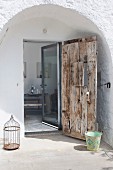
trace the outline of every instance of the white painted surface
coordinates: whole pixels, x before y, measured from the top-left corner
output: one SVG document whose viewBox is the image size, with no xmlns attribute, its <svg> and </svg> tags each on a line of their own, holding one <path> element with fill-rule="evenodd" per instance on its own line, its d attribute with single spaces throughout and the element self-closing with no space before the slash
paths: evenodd
<svg viewBox="0 0 113 170">
<path fill-rule="evenodd" d="M 47 45 L 47 43 L 43 44 L 45 43 L 38 44 L 40 43 L 32 42 L 23 42 L 24 43 L 23 54 L 23 58 L 25 63 L 26 61 L 26 78 L 24 78 L 24 93 L 27 94 L 25 93 L 30 93 L 31 86 L 33 85 L 35 88 L 35 89 L 39 89 L 40 92 L 41 90 L 41 89 L 40 85 L 42 84 L 42 80 L 41 78 L 37 78 L 37 62 L 40 63 L 40 67 L 39 71 L 41 68 L 41 47 Z M 38 92 L 35 90 L 34 93 Z"/>
<path fill-rule="evenodd" d="M 31 91 L 31 86 L 33 86 L 35 87 L 34 92 L 34 94 L 36 94 L 38 90 L 38 93 L 42 93 L 42 90 L 40 85 L 42 84 L 42 78 L 38 77 L 37 76 L 37 71 L 38 69 L 38 75 L 42 75 L 41 70 L 41 62 L 42 58 L 41 53 L 41 47 L 47 47 L 44 53 L 44 63 L 45 71 L 47 70 L 49 71 L 49 75 L 46 75 L 46 72 L 45 74 L 46 78 L 44 80 L 44 84 L 48 85 L 45 88 L 46 93 L 53 94 L 55 89 L 57 88 L 57 81 L 56 83 L 57 77 L 57 51 L 56 47 L 48 47 L 48 45 L 56 43 L 54 42 L 50 42 L 50 43 L 45 42 L 45 43 L 36 42 L 30 41 L 32 42 L 27 41 L 29 42 L 24 42 L 23 55 L 24 62 L 26 62 L 26 78 L 24 78 L 24 94 L 30 93 Z M 37 69 L 37 62 L 39 63 L 38 66 L 39 68 Z"/>
<path fill-rule="evenodd" d="M 102 78 L 101 83 L 105 83 L 109 80 L 113 85 L 113 78 L 112 80 L 113 72 L 113 30 L 113 0 L 108 1 L 100 0 L 101 1 L 91 0 L 76 1 L 72 0 L 56 1 L 55 0 L 46 2 L 42 0 L 38 1 L 37 0 L 27 1 L 5 1 L 1 0 L 0 9 L 1 7 L 0 18 L 0 26 L 2 30 L 0 35 L 2 43 L 0 47 L 0 77 L 1 81 L 0 86 L 0 107 L 1 111 L 0 118 L 0 123 L 1 129 L 4 122 L 10 117 L 6 115 L 8 115 L 12 112 L 16 117 L 17 120 L 21 123 L 22 131 L 21 130 L 23 136 L 24 123 L 23 110 L 23 39 L 44 40 L 55 41 L 59 41 L 91 35 L 97 34 L 99 51 L 98 56 L 98 71 L 101 71 Z M 113 115 L 112 102 L 113 90 L 111 85 L 111 89 L 108 89 L 105 87 L 98 89 L 98 120 L 101 124 L 101 128 L 104 132 L 103 139 L 108 143 L 113 146 Z M 43 33 L 43 28 L 47 28 L 47 33 Z M 46 4 L 52 3 L 49 5 L 43 5 L 37 6 L 40 4 Z M 10 28 L 5 35 L 8 26 Z M 11 20 L 9 19 L 14 18 Z M 94 26 L 93 21 L 95 24 Z M 2 130 L 1 133 L 2 136 Z"/>
</svg>

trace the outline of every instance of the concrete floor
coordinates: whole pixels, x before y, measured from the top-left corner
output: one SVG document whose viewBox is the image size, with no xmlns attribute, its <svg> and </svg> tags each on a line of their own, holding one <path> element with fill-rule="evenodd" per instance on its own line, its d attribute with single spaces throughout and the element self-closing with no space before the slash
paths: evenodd
<svg viewBox="0 0 113 170">
<path fill-rule="evenodd" d="M 41 134 L 37 136 L 23 138 L 21 141 L 21 145 L 19 150 L 11 151 L 6 151 L 2 149 L 2 141 L 0 141 L 0 170 L 113 170 L 113 152 L 109 146 L 104 143 L 101 144 L 101 149 L 97 152 L 95 152 L 87 151 L 86 146 L 84 141 L 79 140 L 64 136 L 62 134 L 54 133 L 52 134 Z"/>
<path fill-rule="evenodd" d="M 30 114 L 26 116 L 25 121 L 25 132 L 44 132 L 49 131 L 47 132 L 52 131 L 56 131 L 57 129 L 53 127 L 43 124 L 42 123 L 42 114 L 34 115 L 30 115 Z"/>
</svg>

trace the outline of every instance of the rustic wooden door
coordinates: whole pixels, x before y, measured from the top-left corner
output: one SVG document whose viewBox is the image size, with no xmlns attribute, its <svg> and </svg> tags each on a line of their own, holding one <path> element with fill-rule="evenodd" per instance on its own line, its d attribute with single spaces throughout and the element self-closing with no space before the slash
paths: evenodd
<svg viewBox="0 0 113 170">
<path fill-rule="evenodd" d="M 85 139 L 85 131 L 91 130 L 95 130 L 96 126 L 96 110 L 97 88 L 97 68 L 96 41 L 96 37 L 90 37 L 92 38 L 88 38 L 73 40 L 66 41 L 62 47 L 62 123 L 63 133 L 66 135 L 77 138 L 81 139 Z"/>
</svg>

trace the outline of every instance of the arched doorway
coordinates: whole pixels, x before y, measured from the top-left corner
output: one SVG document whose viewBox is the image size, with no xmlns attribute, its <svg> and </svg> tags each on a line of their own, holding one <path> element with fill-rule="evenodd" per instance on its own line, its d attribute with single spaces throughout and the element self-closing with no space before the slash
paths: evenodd
<svg viewBox="0 0 113 170">
<path fill-rule="evenodd" d="M 1 88 L 2 90 L 1 95 L 1 99 L 2 109 L 9 113 L 13 112 L 20 122 L 22 126 L 22 135 L 24 131 L 24 102 L 23 98 L 24 94 L 23 87 L 23 57 L 22 59 L 23 53 L 23 39 L 26 39 L 36 41 L 58 41 L 62 42 L 70 39 L 90 36 L 97 35 L 98 45 L 99 43 L 98 50 L 98 56 L 99 54 L 98 63 L 98 71 L 101 72 L 101 77 L 107 76 L 110 66 L 111 68 L 111 63 L 107 64 L 107 60 L 111 61 L 109 49 L 102 34 L 99 30 L 96 25 L 95 25 L 89 20 L 75 11 L 73 10 L 63 8 L 58 6 L 46 5 L 44 6 L 36 6 L 25 10 L 18 14 L 4 27 L 3 34 L 2 48 L 0 52 L 2 56 L 6 56 L 1 60 L 1 66 L 2 64 L 1 71 L 2 83 Z M 99 97 L 98 104 L 100 123 L 103 128 L 103 122 L 101 117 L 102 113 L 102 92 L 104 97 L 108 97 L 107 93 L 103 92 L 99 88 L 98 93 Z M 10 86 L 7 95 L 4 96 L 4 92 L 7 87 L 9 80 L 10 82 Z M 5 66 L 6 60 L 8 61 L 8 66 Z M 46 28 L 47 32 L 43 32 Z M 106 111 L 106 107 L 104 104 L 104 108 Z M 48 13 L 49 9 L 52 12 Z M 7 67 L 10 72 L 7 72 Z M 102 69 L 104 65 L 104 72 Z M 3 78 L 8 77 L 7 80 Z M 4 72 L 4 77 L 2 75 Z M 16 90 L 16 95 L 14 94 Z M 10 58 L 9 56 L 10 53 Z"/>
</svg>

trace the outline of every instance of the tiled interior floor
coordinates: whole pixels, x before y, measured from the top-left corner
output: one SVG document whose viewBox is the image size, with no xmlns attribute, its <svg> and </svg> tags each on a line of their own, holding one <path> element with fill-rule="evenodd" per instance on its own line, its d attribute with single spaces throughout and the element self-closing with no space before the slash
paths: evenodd
<svg viewBox="0 0 113 170">
<path fill-rule="evenodd" d="M 42 123 L 42 114 L 35 115 L 33 114 L 30 114 L 26 115 L 26 116 L 24 120 L 25 126 L 25 132 L 42 132 L 45 131 L 43 132 L 50 131 L 57 131 L 57 129 L 53 127 L 43 124 Z"/>
</svg>

